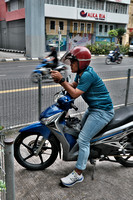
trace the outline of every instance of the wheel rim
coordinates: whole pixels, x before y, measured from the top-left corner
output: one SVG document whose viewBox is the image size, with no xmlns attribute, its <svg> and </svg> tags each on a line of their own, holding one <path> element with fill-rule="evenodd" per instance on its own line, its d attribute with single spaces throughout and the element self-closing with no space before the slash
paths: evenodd
<svg viewBox="0 0 133 200">
<path fill-rule="evenodd" d="M 37 156 L 36 155 L 36 151 L 38 148 L 38 147 L 40 144 L 43 137 L 38 134 L 39 135 L 35 134 L 33 135 L 29 135 L 31 136 L 24 137 L 20 145 L 19 146 L 19 155 L 20 159 L 24 162 L 26 166 L 30 166 L 34 168 L 35 167 L 40 167 L 48 161 L 52 153 L 52 147 L 51 143 L 47 140 L 46 139 L 45 143 Z"/>
<path fill-rule="evenodd" d="M 109 58 L 106 59 L 106 64 L 110 64 L 111 62 Z"/>
<path fill-rule="evenodd" d="M 121 154 L 115 158 L 119 159 L 122 163 L 132 164 L 133 166 L 133 155 L 129 154 L 124 155 L 122 154 Z"/>
</svg>

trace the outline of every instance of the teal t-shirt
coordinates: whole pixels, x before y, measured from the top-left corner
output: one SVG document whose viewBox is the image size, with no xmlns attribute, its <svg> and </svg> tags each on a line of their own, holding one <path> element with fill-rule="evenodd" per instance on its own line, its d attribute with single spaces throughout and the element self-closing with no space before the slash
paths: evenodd
<svg viewBox="0 0 133 200">
<path fill-rule="evenodd" d="M 113 109 L 113 106 L 112 101 L 110 97 L 109 93 L 103 81 L 102 80 L 96 73 L 93 69 L 92 67 L 88 66 L 85 70 L 81 76 L 81 77 L 78 75 L 76 75 L 75 80 L 78 84 L 77 88 L 82 91 L 84 91 L 84 94 L 83 92 L 82 97 L 87 104 L 88 104 L 90 108 L 93 108 L 105 110 L 109 111 L 109 110 Z"/>
</svg>

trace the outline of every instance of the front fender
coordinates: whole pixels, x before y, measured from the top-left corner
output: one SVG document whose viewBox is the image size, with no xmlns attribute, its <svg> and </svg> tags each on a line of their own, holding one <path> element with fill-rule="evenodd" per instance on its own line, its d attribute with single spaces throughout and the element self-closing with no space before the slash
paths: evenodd
<svg viewBox="0 0 133 200">
<path fill-rule="evenodd" d="M 31 133 L 37 132 L 41 134 L 45 139 L 48 139 L 50 135 L 50 130 L 43 124 L 39 122 L 37 122 L 33 124 L 25 127 L 19 130 L 19 132 L 33 132 Z"/>
</svg>

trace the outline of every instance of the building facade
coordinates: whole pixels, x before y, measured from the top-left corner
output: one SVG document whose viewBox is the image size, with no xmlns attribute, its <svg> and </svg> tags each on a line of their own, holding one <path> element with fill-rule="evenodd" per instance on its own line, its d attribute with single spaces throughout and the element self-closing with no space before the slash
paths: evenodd
<svg viewBox="0 0 133 200">
<path fill-rule="evenodd" d="M 60 50 L 67 50 L 72 48 L 78 45 L 86 46 L 87 44 L 91 44 L 97 41 L 110 41 L 110 37 L 108 35 L 108 31 L 114 29 L 122 27 L 127 29 L 127 26 L 129 18 L 128 7 L 129 9 L 130 0 L 44 0 L 45 26 L 45 45 L 44 49 L 48 50 L 49 47 L 48 44 L 53 43 L 58 43 L 59 33 L 59 28 L 61 33 Z M 25 50 L 25 17 L 24 0 L 0 0 L 0 47 L 7 48 Z M 129 33 L 131 30 L 129 28 Z"/>
<path fill-rule="evenodd" d="M 131 0 L 129 7 L 129 21 L 127 27 L 127 31 L 123 38 L 123 43 L 126 44 L 130 44 L 131 42 L 132 40 L 133 42 L 133 0 Z"/>
</svg>

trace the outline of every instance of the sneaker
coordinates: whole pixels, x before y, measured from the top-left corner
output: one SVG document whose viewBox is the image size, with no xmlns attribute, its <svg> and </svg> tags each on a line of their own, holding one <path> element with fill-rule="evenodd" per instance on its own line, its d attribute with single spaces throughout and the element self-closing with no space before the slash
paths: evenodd
<svg viewBox="0 0 133 200">
<path fill-rule="evenodd" d="M 75 170 L 67 176 L 63 178 L 61 178 L 61 183 L 65 186 L 70 187 L 79 182 L 81 182 L 85 179 L 84 178 L 82 174 L 80 175 L 78 175 L 75 171 Z"/>
</svg>

